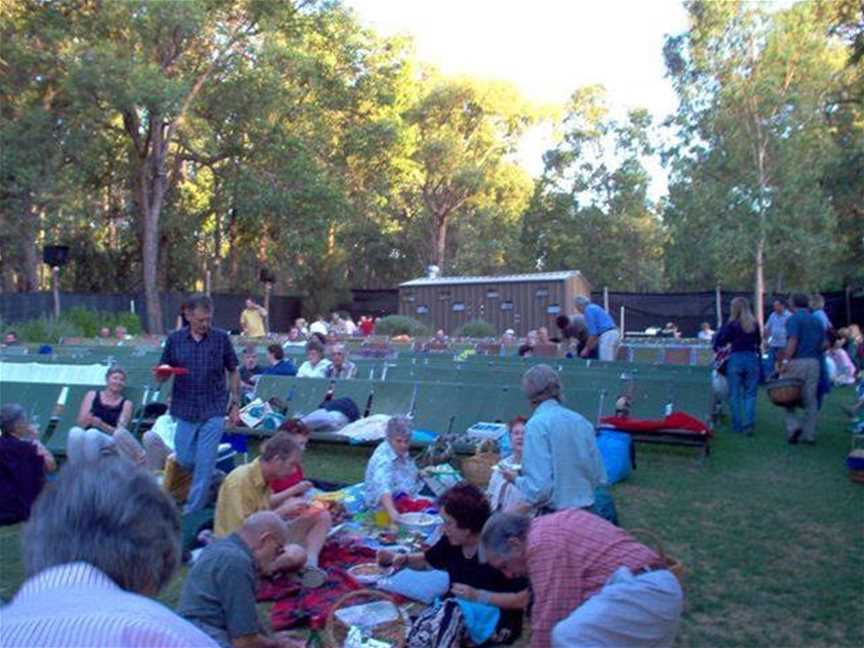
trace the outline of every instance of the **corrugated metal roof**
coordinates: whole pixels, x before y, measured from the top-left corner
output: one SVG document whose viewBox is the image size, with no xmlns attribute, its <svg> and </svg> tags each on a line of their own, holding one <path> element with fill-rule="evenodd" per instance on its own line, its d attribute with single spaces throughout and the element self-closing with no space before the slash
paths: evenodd
<svg viewBox="0 0 864 648">
<path fill-rule="evenodd" d="M 565 280 L 571 277 L 582 275 L 577 269 L 567 271 L 491 276 L 445 276 L 433 278 L 423 277 L 400 284 L 400 288 L 405 287 L 413 287 L 443 285 L 494 283 L 516 283 L 525 282 L 558 281 Z"/>
</svg>

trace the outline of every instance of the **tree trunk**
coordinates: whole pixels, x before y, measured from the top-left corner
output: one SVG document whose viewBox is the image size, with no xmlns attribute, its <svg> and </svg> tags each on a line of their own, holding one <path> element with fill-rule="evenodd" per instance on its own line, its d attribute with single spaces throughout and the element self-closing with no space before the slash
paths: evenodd
<svg viewBox="0 0 864 648">
<path fill-rule="evenodd" d="M 754 304 L 755 314 L 759 328 L 762 329 L 764 321 L 764 253 L 765 241 L 764 236 L 760 236 L 757 242 L 755 257 L 755 277 Z"/>
<path fill-rule="evenodd" d="M 34 292 L 39 289 L 39 256 L 37 246 L 38 221 L 30 193 L 26 193 L 23 206 L 23 220 L 24 226 L 21 230 L 22 234 L 23 262 L 24 292 Z"/>
<path fill-rule="evenodd" d="M 434 239 L 433 262 L 439 268 L 439 272 L 443 275 L 446 252 L 446 246 L 448 223 L 448 216 L 445 212 L 444 214 L 436 214 L 434 217 L 435 226 L 434 233 Z"/>
</svg>

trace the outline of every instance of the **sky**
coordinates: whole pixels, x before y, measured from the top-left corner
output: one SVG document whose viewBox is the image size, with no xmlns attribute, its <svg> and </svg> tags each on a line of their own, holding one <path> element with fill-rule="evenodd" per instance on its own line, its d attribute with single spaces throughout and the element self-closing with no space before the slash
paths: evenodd
<svg viewBox="0 0 864 648">
<path fill-rule="evenodd" d="M 662 51 L 665 36 L 687 30 L 687 17 L 680 0 L 534 0 L 530 3 L 523 0 L 343 0 L 357 12 L 360 21 L 383 34 L 410 34 L 414 39 L 418 58 L 434 65 L 447 75 L 465 75 L 513 82 L 529 100 L 542 104 L 563 104 L 576 88 L 597 83 L 604 85 L 614 115 L 623 116 L 630 108 L 646 107 L 659 122 L 676 109 L 676 96 L 665 74 Z M 552 129 L 548 126 L 536 129 L 526 136 L 520 149 L 519 162 L 535 176 L 542 170 L 542 152 L 554 145 Z M 648 165 L 654 179 L 651 192 L 654 198 L 666 192 L 666 177 L 658 162 Z"/>
</svg>

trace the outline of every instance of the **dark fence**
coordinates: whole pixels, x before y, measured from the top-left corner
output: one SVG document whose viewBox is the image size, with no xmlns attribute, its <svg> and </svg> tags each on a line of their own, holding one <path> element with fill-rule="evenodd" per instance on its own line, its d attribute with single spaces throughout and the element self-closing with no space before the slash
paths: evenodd
<svg viewBox="0 0 864 648">
<path fill-rule="evenodd" d="M 673 322 L 686 337 L 696 337 L 702 322 L 708 322 L 714 329 L 717 325 L 715 291 L 679 293 L 630 293 L 609 291 L 609 309 L 614 321 L 618 322 L 622 305 L 625 310 L 625 327 L 627 331 L 642 331 L 649 327 L 662 327 L 668 322 Z M 859 290 L 850 295 L 847 311 L 847 293 L 843 291 L 821 293 L 826 301 L 826 311 L 835 327 L 845 326 L 850 323 L 864 323 L 864 292 Z M 721 291 L 722 320 L 728 319 L 731 298 L 742 296 L 752 301 L 752 292 Z M 765 314 L 770 313 L 774 295 L 765 295 Z M 603 291 L 592 292 L 592 301 L 603 305 Z"/>
<path fill-rule="evenodd" d="M 124 294 L 118 295 L 100 294 L 60 293 L 61 311 L 82 307 L 91 310 L 110 312 L 133 311 L 143 319 L 146 309 L 146 301 L 143 294 Z M 49 292 L 31 293 L 0 293 L 0 317 L 5 322 L 15 322 L 53 314 L 53 295 Z M 239 320 L 247 295 L 213 294 L 215 326 L 229 330 L 239 330 Z M 269 324 L 272 331 L 287 331 L 301 312 L 302 301 L 300 297 L 282 296 L 270 296 Z M 182 304 L 192 293 L 162 293 L 160 297 L 164 330 L 169 331 L 175 327 Z"/>
<path fill-rule="evenodd" d="M 352 303 L 340 305 L 337 310 L 349 312 L 356 322 L 363 315 L 379 317 L 398 313 L 398 289 L 352 289 Z"/>
</svg>

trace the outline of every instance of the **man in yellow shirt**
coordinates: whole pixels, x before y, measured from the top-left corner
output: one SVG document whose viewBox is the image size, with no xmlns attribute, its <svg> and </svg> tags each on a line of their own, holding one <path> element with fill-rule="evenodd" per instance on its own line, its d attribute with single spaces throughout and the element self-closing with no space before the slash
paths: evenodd
<svg viewBox="0 0 864 648">
<path fill-rule="evenodd" d="M 288 543 L 273 569 L 277 570 L 295 570 L 304 566 L 317 566 L 318 558 L 332 524 L 330 513 L 310 505 L 302 496 L 294 496 L 299 490 L 309 489 L 308 481 L 274 495 L 270 485 L 295 473 L 303 451 L 287 432 L 279 432 L 263 445 L 261 455 L 250 463 L 238 467 L 231 471 L 223 482 L 218 495 L 215 517 L 214 532 L 217 537 L 223 537 L 239 529 L 247 518 L 257 511 L 272 510 L 287 521 Z M 306 551 L 299 551 L 298 545 Z"/>
<path fill-rule="evenodd" d="M 263 337 L 267 334 L 264 324 L 264 319 L 268 314 L 267 310 L 255 303 L 251 297 L 246 299 L 246 308 L 241 312 L 240 325 L 242 334 L 246 337 Z"/>
</svg>

